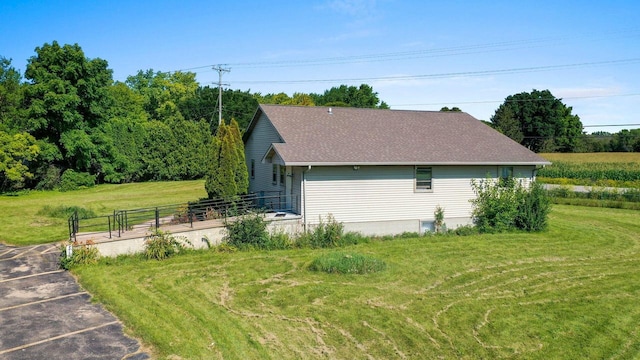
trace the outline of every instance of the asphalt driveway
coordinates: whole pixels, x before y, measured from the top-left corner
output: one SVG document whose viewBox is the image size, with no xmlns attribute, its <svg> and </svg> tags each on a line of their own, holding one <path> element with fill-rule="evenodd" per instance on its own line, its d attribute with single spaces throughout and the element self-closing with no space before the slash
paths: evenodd
<svg viewBox="0 0 640 360">
<path fill-rule="evenodd" d="M 90 301 L 90 295 L 82 289 L 69 273 L 58 269 L 57 262 L 59 251 L 55 246 L 47 245 L 24 247 L 11 247 L 0 244 L 0 359 L 12 360 L 17 359 L 125 359 L 132 360 L 149 359 L 149 355 L 143 352 L 138 341 L 123 334 L 123 327 L 119 320 L 101 306 Z"/>
</svg>

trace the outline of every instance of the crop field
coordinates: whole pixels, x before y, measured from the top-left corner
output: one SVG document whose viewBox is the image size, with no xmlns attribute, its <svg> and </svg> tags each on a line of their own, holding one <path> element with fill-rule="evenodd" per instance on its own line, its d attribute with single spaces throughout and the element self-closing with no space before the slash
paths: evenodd
<svg viewBox="0 0 640 360">
<path fill-rule="evenodd" d="M 640 188 L 640 153 L 576 153 L 564 154 L 550 153 L 540 155 L 554 163 L 538 171 L 539 181 L 552 184 L 575 185 L 602 186 L 632 188 Z"/>
<path fill-rule="evenodd" d="M 154 206 L 184 203 L 206 197 L 203 180 L 194 181 L 133 183 L 116 185 L 112 184 L 100 185 L 90 188 L 67 192 L 51 191 L 34 191 L 17 196 L 0 195 L 0 218 L 4 219 L 0 230 L 0 242 L 15 245 L 23 245 L 47 243 L 68 239 L 68 216 L 62 210 L 72 207 L 78 207 L 99 216 L 109 214 L 118 209 L 131 209 Z"/>
<path fill-rule="evenodd" d="M 539 155 L 552 162 L 561 161 L 559 162 L 578 163 L 640 163 L 640 153 L 634 152 L 613 153 L 611 152 L 602 152 L 598 153 L 540 153 Z"/>
<path fill-rule="evenodd" d="M 308 270 L 315 259 L 336 251 L 331 249 L 220 253 L 212 250 L 187 253 L 164 261 L 146 260 L 135 257 L 122 257 L 74 269 L 82 285 L 125 323 L 128 332 L 141 339 L 159 359 L 481 359 L 634 359 L 640 356 L 640 212 L 631 210 L 555 206 L 550 217 L 550 230 L 540 233 L 517 233 L 465 236 L 432 236 L 408 239 L 376 240 L 339 249 L 379 259 L 387 264 L 383 271 L 367 274 L 330 274 Z"/>
</svg>

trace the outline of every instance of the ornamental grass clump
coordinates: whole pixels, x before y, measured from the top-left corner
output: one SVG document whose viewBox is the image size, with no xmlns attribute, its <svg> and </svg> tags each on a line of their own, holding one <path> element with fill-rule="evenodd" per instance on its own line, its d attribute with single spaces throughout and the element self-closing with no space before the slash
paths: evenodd
<svg viewBox="0 0 640 360">
<path fill-rule="evenodd" d="M 314 260 L 309 266 L 309 270 L 314 271 L 322 271 L 327 273 L 350 274 L 360 274 L 373 273 L 385 270 L 387 265 L 384 261 L 368 256 L 350 252 L 333 252 L 322 255 Z"/>
</svg>

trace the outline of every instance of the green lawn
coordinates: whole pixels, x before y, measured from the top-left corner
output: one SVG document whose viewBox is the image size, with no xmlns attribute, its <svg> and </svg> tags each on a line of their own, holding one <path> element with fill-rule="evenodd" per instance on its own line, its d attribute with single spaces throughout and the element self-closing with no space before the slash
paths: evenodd
<svg viewBox="0 0 640 360">
<path fill-rule="evenodd" d="M 522 359 L 630 359 L 640 356 L 640 212 L 628 210 L 555 206 L 551 216 L 550 231 L 538 234 L 507 234 L 461 237 L 432 237 L 372 242 L 342 249 L 378 258 L 386 262 L 386 271 L 364 275 L 343 275 L 312 272 L 306 268 L 315 257 L 334 250 L 297 250 L 224 254 L 212 252 L 194 252 L 160 262 L 124 258 L 74 270 L 84 287 L 124 321 L 130 333 L 138 337 L 153 350 L 158 358 L 211 359 L 293 359 L 316 358 L 356 359 L 479 359 L 509 358 Z"/>
<path fill-rule="evenodd" d="M 67 219 L 55 218 L 39 215 L 38 212 L 45 206 L 78 206 L 92 210 L 98 215 L 105 215 L 112 214 L 115 209 L 130 209 L 181 203 L 197 200 L 206 196 L 203 180 L 195 181 L 165 182 L 153 182 L 115 185 L 100 185 L 90 188 L 70 192 L 48 191 L 35 191 L 19 196 L 0 196 L 0 218 L 2 222 L 0 229 L 0 242 L 7 244 L 20 245 L 36 244 L 59 241 L 68 238 L 68 228 Z"/>
</svg>

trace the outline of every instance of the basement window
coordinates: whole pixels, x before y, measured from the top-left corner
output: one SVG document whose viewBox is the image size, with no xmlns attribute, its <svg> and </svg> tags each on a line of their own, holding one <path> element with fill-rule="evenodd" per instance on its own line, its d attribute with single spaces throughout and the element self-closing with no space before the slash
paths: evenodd
<svg viewBox="0 0 640 360">
<path fill-rule="evenodd" d="M 420 166 L 415 166 L 415 191 L 428 191 L 432 190 L 432 167 Z"/>
</svg>

